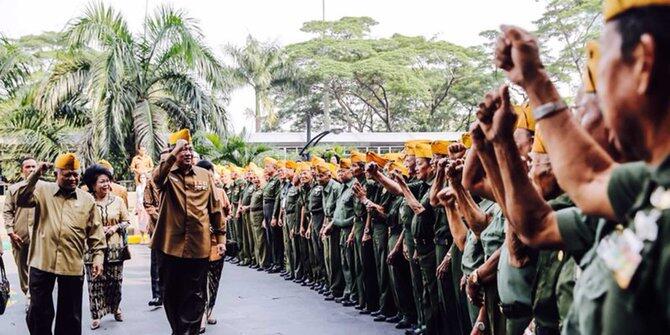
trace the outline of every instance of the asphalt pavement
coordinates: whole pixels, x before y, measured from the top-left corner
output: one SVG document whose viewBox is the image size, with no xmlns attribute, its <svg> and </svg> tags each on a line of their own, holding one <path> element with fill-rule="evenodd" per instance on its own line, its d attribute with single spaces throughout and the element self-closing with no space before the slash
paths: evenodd
<svg viewBox="0 0 670 335">
<path fill-rule="evenodd" d="M 322 296 L 307 288 L 285 280 L 276 274 L 269 274 L 225 263 L 214 314 L 219 324 L 207 326 L 206 334 L 224 334 L 228 335 L 245 334 L 261 335 L 266 334 L 318 334 L 322 335 L 403 334 L 388 323 L 375 323 L 370 316 L 360 315 L 353 307 L 344 307 L 333 302 L 324 301 Z M 86 283 L 84 289 L 82 321 L 83 334 L 133 335 L 170 334 L 170 329 L 162 308 L 155 309 L 146 305 L 151 296 L 149 270 L 149 249 L 143 245 L 131 245 L 132 259 L 126 262 L 124 268 L 123 299 L 121 305 L 125 320 L 117 323 L 111 315 L 103 318 L 101 327 L 94 331 L 89 330 L 90 316 Z M 16 267 L 9 249 L 3 256 L 12 288 L 10 304 L 4 315 L 0 315 L 0 335 L 10 335 L 29 334 L 25 322 L 25 298 L 19 288 Z"/>
</svg>

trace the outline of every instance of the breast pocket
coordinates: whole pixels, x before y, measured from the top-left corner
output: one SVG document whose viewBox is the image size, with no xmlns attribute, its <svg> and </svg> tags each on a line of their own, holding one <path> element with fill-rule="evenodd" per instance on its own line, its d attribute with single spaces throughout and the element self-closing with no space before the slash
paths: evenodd
<svg viewBox="0 0 670 335">
<path fill-rule="evenodd" d="M 591 265 L 584 270 L 580 278 L 583 282 L 583 292 L 584 296 L 587 300 L 594 301 L 602 297 L 608 289 L 612 280 L 612 276 L 602 260 L 597 256 L 593 261 Z"/>
</svg>

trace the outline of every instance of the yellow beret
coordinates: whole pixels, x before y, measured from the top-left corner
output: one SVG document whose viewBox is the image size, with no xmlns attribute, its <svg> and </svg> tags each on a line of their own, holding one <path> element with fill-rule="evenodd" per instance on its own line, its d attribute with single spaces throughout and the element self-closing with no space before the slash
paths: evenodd
<svg viewBox="0 0 670 335">
<path fill-rule="evenodd" d="M 191 143 L 191 135 L 189 130 L 187 129 L 182 129 L 178 131 L 169 135 L 168 140 L 168 144 L 172 145 L 176 144 L 177 141 L 181 139 L 185 140 L 190 143 Z"/>
<path fill-rule="evenodd" d="M 603 0 L 603 15 L 605 22 L 606 22 L 627 11 L 631 9 L 638 8 L 654 6 L 670 6 L 670 0 Z"/>
<path fill-rule="evenodd" d="M 347 169 L 351 168 L 352 162 L 350 161 L 352 160 L 347 158 L 344 158 L 340 159 L 339 167 L 343 169 Z"/>
<path fill-rule="evenodd" d="M 534 139 L 532 148 L 532 152 L 545 154 L 547 153 L 545 148 L 541 134 L 541 132 L 539 128 L 537 128 L 535 133 L 534 135 Z"/>
<path fill-rule="evenodd" d="M 380 166 L 381 167 L 385 166 L 387 164 L 388 160 L 386 159 L 374 152 L 367 152 L 366 155 L 366 162 L 369 163 L 373 162 Z"/>
<path fill-rule="evenodd" d="M 325 163 L 325 161 L 324 159 L 320 157 L 315 155 L 311 155 L 310 159 L 310 163 L 314 165 L 321 163 Z"/>
<path fill-rule="evenodd" d="M 320 163 L 316 165 L 316 169 L 318 173 L 330 173 L 330 169 L 328 167 L 326 163 Z"/>
<path fill-rule="evenodd" d="M 405 144 L 404 153 L 407 155 L 415 155 L 414 150 L 415 146 L 419 143 L 428 143 L 429 145 L 430 141 L 428 140 L 409 140 L 411 141 L 406 141 Z"/>
<path fill-rule="evenodd" d="M 296 162 L 292 160 L 288 160 L 287 162 L 286 160 L 285 166 L 287 169 L 296 170 L 298 166 L 297 162 Z"/>
<path fill-rule="evenodd" d="M 276 166 L 278 162 L 277 160 L 269 156 L 267 156 L 263 158 L 263 163 L 266 167 L 271 164 Z"/>
<path fill-rule="evenodd" d="M 97 164 L 109 170 L 113 170 L 113 166 L 106 160 L 102 159 L 98 161 Z"/>
<path fill-rule="evenodd" d="M 597 41 L 590 41 L 586 43 L 587 56 L 587 60 L 586 67 L 584 71 L 583 82 L 586 93 L 596 93 L 596 71 L 597 67 L 600 57 L 599 45 Z"/>
<path fill-rule="evenodd" d="M 432 154 L 431 145 L 427 143 L 417 143 L 414 148 L 415 156 L 418 158 L 432 158 Z"/>
<path fill-rule="evenodd" d="M 516 123 L 516 128 L 521 128 L 533 131 L 535 130 L 535 121 L 530 106 L 527 102 L 526 104 L 513 106 L 514 111 L 518 116 L 517 125 Z"/>
<path fill-rule="evenodd" d="M 466 132 L 461 135 L 461 142 L 465 147 L 469 149 L 472 145 L 472 141 L 471 136 L 469 132 Z"/>
<path fill-rule="evenodd" d="M 444 140 L 435 140 L 431 142 L 431 150 L 433 154 L 444 155 L 448 155 L 448 148 L 451 143 L 451 142 Z"/>
<path fill-rule="evenodd" d="M 395 161 L 399 162 L 403 160 L 404 159 L 404 155 L 401 153 L 388 153 L 382 156 L 389 161 Z"/>
<path fill-rule="evenodd" d="M 56 159 L 53 166 L 57 169 L 70 170 L 80 170 L 80 161 L 74 153 L 65 153 L 59 155 Z"/>
<path fill-rule="evenodd" d="M 276 164 L 278 168 L 285 168 L 286 166 L 286 160 L 278 160 Z"/>
<path fill-rule="evenodd" d="M 388 169 L 391 170 L 397 171 L 399 172 L 403 175 L 405 176 L 409 176 L 409 171 L 404 165 L 399 162 L 395 161 L 393 161 L 389 164 Z"/>
<path fill-rule="evenodd" d="M 258 169 L 258 166 L 254 163 L 252 162 L 248 164 L 245 169 L 246 172 L 254 172 L 255 169 Z"/>
<path fill-rule="evenodd" d="M 309 171 L 311 168 L 311 164 L 308 162 L 304 161 L 302 162 L 298 162 L 297 165 L 298 163 L 297 171 L 303 172 L 304 171 Z"/>
<path fill-rule="evenodd" d="M 350 158 L 352 164 L 359 163 L 365 163 L 366 160 L 365 155 L 360 152 L 353 150 L 355 151 L 352 151 L 349 158 Z"/>
</svg>

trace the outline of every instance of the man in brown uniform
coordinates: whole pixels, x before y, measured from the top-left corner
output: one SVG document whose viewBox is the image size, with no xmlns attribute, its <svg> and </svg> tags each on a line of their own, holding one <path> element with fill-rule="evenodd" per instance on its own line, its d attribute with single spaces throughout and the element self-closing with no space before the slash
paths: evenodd
<svg viewBox="0 0 670 335">
<path fill-rule="evenodd" d="M 135 182 L 137 185 L 140 181 L 140 175 L 150 173 L 154 169 L 154 165 L 153 161 L 151 157 L 147 152 L 146 147 L 140 146 L 137 151 L 137 155 L 133 157 L 131 162 L 130 167 L 135 177 Z"/>
<path fill-rule="evenodd" d="M 21 289 L 27 297 L 27 307 L 30 299 L 28 292 L 28 276 L 29 272 L 28 261 L 28 253 L 30 241 L 30 237 L 29 230 L 32 226 L 35 218 L 34 213 L 34 208 L 22 208 L 17 206 L 16 193 L 19 187 L 24 186 L 29 175 L 37 168 L 37 163 L 35 159 L 29 157 L 23 159 L 21 163 L 21 172 L 24 180 L 10 186 L 6 195 L 3 212 L 3 217 L 6 230 L 11 242 L 13 254 L 17 267 Z"/>
<path fill-rule="evenodd" d="M 38 185 L 38 179 L 51 167 L 50 163 L 41 163 L 17 192 L 17 204 L 21 207 L 34 207 L 37 219 L 34 223 L 32 235 L 40 237 L 31 239 L 28 259 L 30 267 L 29 288 L 31 299 L 27 317 L 27 325 L 31 334 L 52 334 L 51 328 L 54 317 L 53 290 L 56 280 L 58 284 L 58 304 L 54 333 L 58 335 L 73 335 L 81 334 L 81 320 L 84 252 L 88 248 L 93 254 L 92 274 L 94 278 L 102 274 L 103 262 L 103 250 L 107 247 L 99 212 L 96 208 L 94 198 L 88 193 L 78 188 L 80 163 L 74 154 L 68 153 L 59 156 L 55 162 L 56 174 L 56 182 L 42 182 Z"/>
<path fill-rule="evenodd" d="M 152 178 L 148 178 L 146 184 L 143 196 L 143 205 L 150 218 L 147 230 L 150 237 L 152 236 L 158 219 L 160 206 L 160 195 L 156 186 Z M 151 285 L 152 293 L 152 301 L 151 299 L 147 305 L 157 307 L 163 305 L 162 293 L 160 286 L 159 265 L 157 259 L 157 251 L 153 248 L 151 251 L 150 266 Z M 160 160 L 162 161 L 166 158 L 170 151 L 169 149 L 166 149 L 161 152 Z"/>
<path fill-rule="evenodd" d="M 160 163 L 159 168 L 153 173 L 153 180 L 161 195 L 159 215 L 152 240 L 152 248 L 158 251 L 163 302 L 168 320 L 174 335 L 191 334 L 198 334 L 206 300 L 206 278 L 210 253 L 211 240 L 210 225 L 218 243 L 216 247 L 220 255 L 225 254 L 225 231 L 221 229 L 223 222 L 221 201 L 216 193 L 212 174 L 206 170 L 193 165 L 193 150 L 190 143 L 191 137 L 188 130 L 184 129 L 169 136 L 169 143 L 174 146 L 167 158 Z"/>
</svg>

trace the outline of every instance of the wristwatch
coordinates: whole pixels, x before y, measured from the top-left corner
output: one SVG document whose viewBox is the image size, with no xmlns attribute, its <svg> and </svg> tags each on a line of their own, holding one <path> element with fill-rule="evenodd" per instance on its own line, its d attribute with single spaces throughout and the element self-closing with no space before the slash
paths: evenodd
<svg viewBox="0 0 670 335">
<path fill-rule="evenodd" d="M 535 120 L 538 121 L 546 117 L 547 117 L 556 112 L 567 108 L 567 105 L 561 100 L 555 101 L 544 104 L 533 109 L 532 113 Z"/>
<path fill-rule="evenodd" d="M 475 324 L 475 328 L 479 330 L 480 331 L 485 331 L 486 329 L 486 327 L 485 323 L 481 321 L 477 321 Z"/>
</svg>

